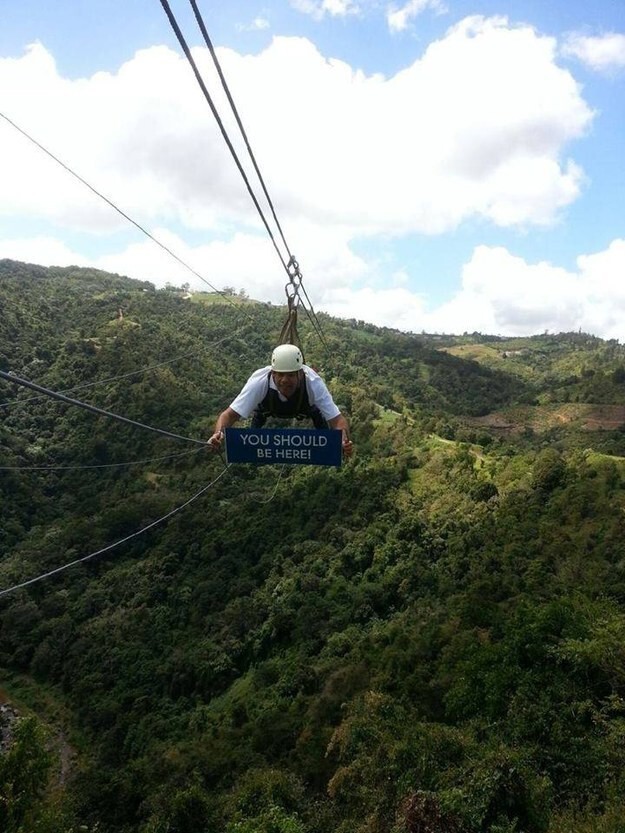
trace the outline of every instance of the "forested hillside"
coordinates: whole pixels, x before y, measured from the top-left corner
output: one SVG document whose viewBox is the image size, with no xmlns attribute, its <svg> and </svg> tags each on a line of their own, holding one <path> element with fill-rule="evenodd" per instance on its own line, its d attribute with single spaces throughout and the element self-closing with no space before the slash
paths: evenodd
<svg viewBox="0 0 625 833">
<path fill-rule="evenodd" d="M 580 333 L 507 340 L 475 334 L 456 337 L 413 335 L 319 315 L 325 343 L 301 320 L 305 359 L 320 370 L 352 424 L 355 456 L 339 469 L 233 466 L 202 496 L 145 534 L 129 537 L 184 503 L 223 472 L 223 462 L 205 449 L 79 409 L 5 381 L 0 382 L 0 592 L 128 537 L 119 547 L 0 597 L 0 696 L 20 713 L 0 712 L 0 829 L 9 833 L 591 833 L 622 833 L 625 810 L 625 437 L 625 350 Z M 267 362 L 285 311 L 235 295 L 188 294 L 82 268 L 48 269 L 0 260 L 0 369 L 124 417 L 189 438 L 203 439 L 253 369 Z"/>
</svg>

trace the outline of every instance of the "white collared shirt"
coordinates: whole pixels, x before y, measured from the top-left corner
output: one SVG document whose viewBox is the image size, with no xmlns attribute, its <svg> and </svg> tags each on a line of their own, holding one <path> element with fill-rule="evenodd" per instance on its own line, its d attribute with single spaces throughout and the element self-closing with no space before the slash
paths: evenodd
<svg viewBox="0 0 625 833">
<path fill-rule="evenodd" d="M 257 370 L 251 375 L 238 395 L 229 407 L 245 419 L 249 418 L 266 396 L 268 389 L 267 380 L 270 388 L 277 391 L 281 401 L 288 401 L 278 390 L 270 373 L 271 365 Z M 302 369 L 304 374 L 309 405 L 315 405 L 320 411 L 325 420 L 331 420 L 340 414 L 340 410 L 336 405 L 323 379 L 309 366 L 303 364 Z"/>
</svg>

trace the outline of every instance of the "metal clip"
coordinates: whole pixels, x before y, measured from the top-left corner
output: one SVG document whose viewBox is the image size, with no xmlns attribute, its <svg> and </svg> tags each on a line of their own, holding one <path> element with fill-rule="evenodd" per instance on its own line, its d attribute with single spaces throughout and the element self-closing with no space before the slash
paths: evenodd
<svg viewBox="0 0 625 833">
<path fill-rule="evenodd" d="M 285 292 L 287 297 L 287 301 L 289 310 L 296 308 L 299 302 L 299 286 L 292 282 L 285 284 Z"/>
<path fill-rule="evenodd" d="M 298 263 L 294 256 L 291 256 L 288 262 L 287 266 L 287 270 L 292 282 L 294 278 L 298 278 L 298 279 L 301 284 L 302 276 L 299 267 Z"/>
</svg>

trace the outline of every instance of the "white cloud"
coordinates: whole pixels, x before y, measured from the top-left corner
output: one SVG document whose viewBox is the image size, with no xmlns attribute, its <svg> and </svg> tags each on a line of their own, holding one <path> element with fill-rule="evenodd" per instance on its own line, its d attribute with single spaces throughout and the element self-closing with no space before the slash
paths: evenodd
<svg viewBox="0 0 625 833">
<path fill-rule="evenodd" d="M 332 17 L 343 17 L 360 14 L 361 10 L 361 4 L 352 0 L 290 0 L 290 5 L 296 10 L 302 13 L 309 15 L 316 20 L 320 20 L 324 18 L 326 14 Z"/>
<path fill-rule="evenodd" d="M 196 246 L 190 246 L 178 235 L 165 228 L 148 228 L 153 237 L 177 256 L 177 260 L 153 242 L 143 237 L 121 249 L 109 254 L 87 257 L 75 251 L 54 237 L 42 236 L 27 238 L 0 239 L 0 257 L 49 266 L 88 266 L 152 282 L 159 288 L 171 283 L 177 285 L 188 282 L 195 290 L 205 291 L 230 285 L 245 289 L 251 297 L 280 304 L 286 302 L 284 289 L 288 277 L 265 235 L 238 232 L 227 238 Z M 351 284 L 367 277 L 369 269 L 366 263 L 352 252 L 339 234 L 305 225 L 294 226 L 292 238 L 293 251 L 301 265 L 307 291 L 315 306 L 327 291 L 338 284 Z"/>
<path fill-rule="evenodd" d="M 450 332 L 477 331 L 508 335 L 519 335 L 541 332 L 547 329 L 557 331 L 578 329 L 583 312 L 582 299 L 578 277 L 548 263 L 529 264 L 501 247 L 477 246 L 471 259 L 463 268 L 461 290 L 452 301 L 439 308 L 431 317 L 436 329 Z"/>
<path fill-rule="evenodd" d="M 447 10 L 445 5 L 439 0 L 410 0 L 404 5 L 398 8 L 392 5 L 387 11 L 387 22 L 390 32 L 397 33 L 406 30 L 415 18 L 427 9 L 430 9 L 438 13 L 443 13 Z"/>
<path fill-rule="evenodd" d="M 478 331 L 487 334 L 516 335 L 581 330 L 625 342 L 625 239 L 614 240 L 606 250 L 577 257 L 577 270 L 569 271 L 548 262 L 529 263 L 502 247 L 477 246 L 462 270 L 461 288 L 451 300 L 433 309 L 425 295 L 410 291 L 402 271 L 391 276 L 384 286 L 372 266 L 358 257 L 336 235 L 315 233 L 313 229 L 299 228 L 297 243 L 309 242 L 298 250 L 307 265 L 303 281 L 315 309 L 346 319 L 353 318 L 406 331 L 457 333 Z M 153 234 L 218 289 L 229 285 L 246 290 L 250 296 L 283 305 L 285 276 L 262 235 L 235 234 L 231 239 L 191 248 L 166 229 L 155 229 Z M 153 282 L 157 286 L 189 282 L 193 288 L 209 292 L 209 287 L 148 241 L 140 241 L 113 255 L 86 258 L 53 238 L 42 238 L 0 241 L 0 257 L 44 264 L 90 266 Z"/>
<path fill-rule="evenodd" d="M 581 330 L 625 342 L 625 240 L 617 239 L 604 251 L 578 257 L 576 271 L 569 271 L 548 262 L 529 263 L 502 247 L 477 246 L 463 269 L 461 288 L 450 301 L 432 309 L 424 297 L 399 286 L 377 289 L 368 287 L 356 289 L 330 287 L 323 295 L 319 307 L 340 317 L 361 319 L 380 325 L 411 331 L 458 333 L 478 331 L 486 334 L 527 335 L 548 331 L 553 332 Z"/>
<path fill-rule="evenodd" d="M 547 262 L 531 264 L 500 247 L 478 246 L 463 270 L 461 290 L 453 299 L 428 315 L 426 329 L 449 332 L 479 331 L 485 333 L 511 335 L 526 335 L 547 330 L 552 332 L 582 330 L 608 338 L 625 339 L 625 290 L 622 279 L 625 269 L 625 240 L 618 239 L 602 252 L 580 256 L 577 261 L 578 271 L 571 272 Z"/>
<path fill-rule="evenodd" d="M 265 17 L 257 16 L 251 23 L 245 24 L 238 24 L 236 28 L 239 31 L 261 31 L 270 28 L 270 23 Z"/>
<path fill-rule="evenodd" d="M 325 59 L 306 38 L 276 38 L 261 55 L 240 55 L 229 49 L 217 50 L 281 220 L 288 226 L 299 221 L 342 229 L 345 238 L 383 234 L 441 233 L 472 217 L 482 217 L 502 226 L 550 223 L 578 196 L 583 178 L 579 166 L 563 157 L 567 144 L 583 135 L 593 118 L 573 77 L 555 63 L 555 42 L 526 26 L 510 27 L 504 19 L 468 18 L 430 46 L 420 60 L 390 78 L 368 76 L 335 59 Z M 176 221 L 197 229 L 259 228 L 259 222 L 243 184 L 185 60 L 164 46 L 140 51 L 115 73 L 101 73 L 73 82 L 60 76 L 50 53 L 36 44 L 22 58 L 0 60 L 0 85 L 3 110 L 124 209 L 145 223 L 168 224 Z M 44 217 L 61 225 L 103 231 L 120 226 L 120 220 L 1 122 L 3 198 L 0 213 Z M 211 65 L 204 48 L 193 53 L 211 83 Z M 217 82 L 211 85 L 221 112 L 227 113 Z M 232 118 L 224 121 L 233 137 Z M 24 189 L 25 177 L 34 184 Z M 289 101 L 286 124 L 284 102 Z"/>
<path fill-rule="evenodd" d="M 351 0 L 323 0 L 322 8 L 332 16 L 345 16 L 353 14 L 357 14 L 360 10 L 359 5 Z"/>
<path fill-rule="evenodd" d="M 422 298 L 406 289 L 400 287 L 376 290 L 368 287 L 358 289 L 332 288 L 324 294 L 320 308 L 338 318 L 362 320 L 382 326 L 386 326 L 406 331 L 420 330 L 419 323 L 425 319 L 425 305 Z"/>
<path fill-rule="evenodd" d="M 528 26 L 511 27 L 505 19 L 473 17 L 461 22 L 428 48 L 421 58 L 392 77 L 369 76 L 339 60 L 326 58 L 305 38 L 277 38 L 259 55 L 241 55 L 230 49 L 217 50 L 293 253 L 298 256 L 315 308 L 409 330 L 524 332 L 592 325 L 599 334 L 615 332 L 625 309 L 600 300 L 598 272 L 622 263 L 620 246 L 582 261 L 574 276 L 547 264 L 530 265 L 501 249 L 478 248 L 465 268 L 460 295 L 439 309 L 428 310 L 425 299 L 410 292 L 401 271 L 382 284 L 383 266 L 356 256 L 351 241 L 380 239 L 382 248 L 401 235 L 445 233 L 466 220 L 483 219 L 500 226 L 547 225 L 578 197 L 585 175 L 568 154 L 568 144 L 584 135 L 594 117 L 570 73 L 556 64 L 556 43 Z M 73 81 L 61 76 L 49 51 L 36 43 L 20 59 L 0 59 L 1 109 L 217 286 L 233 285 L 262 300 L 282 301 L 285 276 L 185 60 L 164 46 L 140 51 L 116 71 Z M 0 256 L 52 265 L 87 264 L 163 284 L 168 281 L 207 288 L 146 240 L 93 259 L 60 242 L 64 231 L 99 234 L 99 251 L 106 235 L 128 224 L 0 119 L 0 216 L 49 223 L 48 238 L 0 240 Z M 205 49 L 194 51 L 221 112 L 226 110 Z M 357 9 L 355 3 L 310 3 L 328 14 Z M 211 240 L 201 247 L 184 243 L 184 228 Z"/>
<path fill-rule="evenodd" d="M 98 268 L 150 281 L 160 288 L 169 282 L 176 285 L 187 282 L 196 290 L 209 291 L 213 288 L 220 289 L 225 286 L 245 287 L 252 297 L 278 301 L 278 290 L 280 286 L 278 261 L 274 258 L 265 238 L 259 235 L 236 234 L 229 240 L 220 240 L 194 247 L 189 246 L 177 235 L 163 228 L 154 230 L 154 237 L 164 244 L 201 277 L 199 278 L 150 241 L 142 239 L 117 253 L 98 257 L 93 264 Z"/>
<path fill-rule="evenodd" d="M 47 266 L 89 266 L 93 265 L 87 257 L 74 251 L 61 241 L 53 237 L 47 236 L 40 236 L 31 238 L 0 239 L 0 259 L 6 258 L 19 261 Z"/>
<path fill-rule="evenodd" d="M 586 289 L 586 306 L 585 329 L 602 334 L 607 338 L 617 338 L 625 343 L 625 284 L 623 279 L 625 274 L 625 239 L 617 239 L 604 251 L 590 255 L 580 256 L 577 261 L 581 281 Z"/>
<path fill-rule="evenodd" d="M 625 35 L 613 32 L 598 36 L 588 36 L 578 33 L 572 33 L 566 39 L 562 48 L 563 55 L 576 57 L 592 70 L 603 72 L 625 68 Z"/>
</svg>

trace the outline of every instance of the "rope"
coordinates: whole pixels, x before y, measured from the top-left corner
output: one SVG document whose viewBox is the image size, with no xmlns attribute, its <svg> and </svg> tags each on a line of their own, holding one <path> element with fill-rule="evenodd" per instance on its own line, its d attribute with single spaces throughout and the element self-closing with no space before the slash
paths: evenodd
<svg viewBox="0 0 625 833">
<path fill-rule="evenodd" d="M 287 317 L 280 332 L 279 341 L 280 344 L 292 344 L 298 346 L 301 350 L 301 343 L 297 329 L 297 306 L 291 304 L 291 299 L 289 299 L 289 305 Z"/>
<path fill-rule="evenodd" d="M 328 347 L 320 324 L 303 284 L 303 277 L 297 261 L 294 256 L 291 256 L 288 264 L 289 280 L 285 287 L 288 307 L 288 315 L 281 334 L 281 343 L 292 343 L 300 346 L 296 328 L 297 324 L 297 308 L 301 300 L 299 294 L 301 289 L 311 308 L 310 313 L 303 302 L 302 304 L 312 326 L 326 348 Z"/>
<path fill-rule="evenodd" d="M 168 513 L 139 530 L 107 546 L 80 558 L 74 560 L 64 565 L 44 573 L 34 578 L 22 582 L 0 591 L 0 598 L 16 590 L 28 586 L 57 574 L 79 563 L 85 562 L 97 556 L 109 551 L 122 544 L 146 532 L 152 528 L 168 519 L 178 512 L 185 508 L 198 498 L 214 485 L 228 470 L 230 466 L 226 466 L 226 468 L 210 483 L 201 489 L 184 503 L 172 510 Z"/>
<path fill-rule="evenodd" d="M 199 273 L 190 266 L 164 244 L 123 211 L 114 203 L 90 184 L 20 127 L 1 111 L 0 116 L 4 120 L 33 144 L 41 150 L 97 196 L 102 199 L 119 214 L 134 226 L 191 273 L 205 283 L 214 291 L 223 297 L 242 314 L 253 320 L 250 316 L 239 307 L 222 291 L 218 289 Z"/>
<path fill-rule="evenodd" d="M 286 469 L 286 465 L 280 466 L 280 471 L 278 477 L 276 481 L 275 486 L 271 495 L 268 499 L 254 501 L 256 504 L 261 505 L 267 504 L 272 501 L 275 497 L 282 477 Z"/>
<path fill-rule="evenodd" d="M 113 413 L 97 407 L 66 396 L 4 371 L 0 371 L 0 378 L 4 379 L 9 382 L 27 387 L 65 403 L 77 406 L 93 413 L 109 417 L 125 423 L 151 431 L 167 437 L 194 443 L 205 446 L 205 441 L 186 437 L 161 429 L 153 427 Z"/>
<path fill-rule="evenodd" d="M 310 303 L 302 281 L 302 277 L 297 262 L 292 258 L 289 265 L 293 263 L 297 272 L 292 275 L 290 282 L 286 284 L 285 289 L 287 300 L 287 317 L 280 332 L 280 344 L 294 344 L 301 348 L 301 341 L 297 329 L 297 310 L 300 302 L 299 291 L 303 290 L 306 297 Z M 315 331 L 327 349 L 328 345 L 311 303 L 310 305 L 315 321 L 313 319 L 305 304 L 302 305 Z"/>
</svg>

